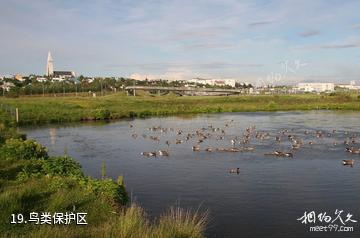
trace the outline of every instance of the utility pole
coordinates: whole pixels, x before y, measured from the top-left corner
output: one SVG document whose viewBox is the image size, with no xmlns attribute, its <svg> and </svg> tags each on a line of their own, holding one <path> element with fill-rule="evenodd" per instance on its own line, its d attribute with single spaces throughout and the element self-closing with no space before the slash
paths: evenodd
<svg viewBox="0 0 360 238">
<path fill-rule="evenodd" d="M 19 120 L 19 113 L 18 108 L 15 109 L 16 117 L 16 121 L 18 124 Z"/>
</svg>

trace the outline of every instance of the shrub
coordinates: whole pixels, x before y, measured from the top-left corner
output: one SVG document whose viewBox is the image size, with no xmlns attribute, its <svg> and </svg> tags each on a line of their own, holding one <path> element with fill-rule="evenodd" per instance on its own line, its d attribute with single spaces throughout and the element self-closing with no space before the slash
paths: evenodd
<svg viewBox="0 0 360 238">
<path fill-rule="evenodd" d="M 83 183 L 89 191 L 93 192 L 96 194 L 100 195 L 111 203 L 115 206 L 120 205 L 118 204 L 125 205 L 128 201 L 128 197 L 124 186 L 115 182 L 110 179 L 98 180 L 87 178 Z"/>
<path fill-rule="evenodd" d="M 48 158 L 47 149 L 38 143 L 34 140 L 11 139 L 10 139 L 9 138 L 1 148 L 1 151 L 0 158 L 8 160 L 26 159 L 24 160 L 35 159 Z"/>
<path fill-rule="evenodd" d="M 95 119 L 99 120 L 104 119 L 109 119 L 111 114 L 109 110 L 105 109 L 96 109 L 94 113 L 94 115 Z"/>
<path fill-rule="evenodd" d="M 6 140 L 11 138 L 20 139 L 26 140 L 26 135 L 17 133 L 15 129 L 13 128 L 6 128 L 5 125 L 1 124 L 0 125 L 0 145 L 4 144 Z"/>
<path fill-rule="evenodd" d="M 26 161 L 29 163 L 26 163 L 22 169 L 23 170 L 19 172 L 16 177 L 19 180 L 24 180 L 33 177 L 38 177 L 44 174 L 42 166 L 43 164 L 43 160 L 35 160 L 31 161 Z"/>
<path fill-rule="evenodd" d="M 81 165 L 77 162 L 71 158 L 67 156 L 63 156 L 59 157 L 51 157 L 43 161 L 43 163 L 42 168 L 45 174 L 53 175 L 72 176 L 81 177 L 84 175 L 83 174 L 81 170 Z"/>
</svg>

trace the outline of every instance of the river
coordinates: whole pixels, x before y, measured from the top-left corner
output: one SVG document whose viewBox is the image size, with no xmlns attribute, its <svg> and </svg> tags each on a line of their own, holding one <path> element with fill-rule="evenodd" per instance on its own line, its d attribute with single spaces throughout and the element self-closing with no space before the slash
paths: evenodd
<svg viewBox="0 0 360 238">
<path fill-rule="evenodd" d="M 52 125 L 20 129 L 30 138 L 34 138 L 48 148 L 50 155 L 60 155 L 67 153 L 81 164 L 86 175 L 100 178 L 102 163 L 106 165 L 106 175 L 115 179 L 123 174 L 127 190 L 133 201 L 138 202 L 152 216 L 157 216 L 166 210 L 169 206 L 178 204 L 182 207 L 202 210 L 208 209 L 210 213 L 207 235 L 211 237 L 360 237 L 359 222 L 348 221 L 345 226 L 354 228 L 353 232 L 309 232 L 310 224 L 302 224 L 300 218 L 307 212 L 314 211 L 316 215 L 325 212 L 334 219 L 336 210 L 343 210 L 342 216 L 345 221 L 347 212 L 354 216 L 350 219 L 360 221 L 360 160 L 360 154 L 352 154 L 345 151 L 346 146 L 360 147 L 360 113 L 350 112 L 312 111 L 308 112 L 267 112 L 211 114 L 182 117 L 167 117 L 118 121 L 109 123 L 93 123 L 66 125 Z M 248 146 L 254 147 L 255 151 L 241 152 L 208 152 L 202 150 L 206 148 L 231 147 L 230 140 L 237 137 L 242 138 L 246 128 L 255 127 Z M 303 142 L 300 149 L 292 151 L 293 158 L 263 155 L 275 150 L 290 151 L 292 143 L 289 139 L 289 135 Z M 185 136 L 202 128 L 203 134 L 210 133 L 210 137 L 200 144 L 201 151 L 197 152 L 192 151 L 192 147 L 199 139 L 195 136 L 186 141 Z M 156 151 L 162 149 L 168 150 L 170 156 L 147 157 L 140 154 L 145 151 Z M 342 165 L 342 159 L 354 159 L 356 164 L 352 167 Z M 356 133 L 355 141 L 348 146 L 343 143 Z M 240 168 L 240 174 L 229 174 L 230 168 Z M 319 221 L 318 216 L 316 222 L 312 226 L 329 224 Z M 160 127 L 166 131 L 149 130 L 150 127 Z M 148 139 L 150 135 L 159 137 L 160 141 Z M 255 138 L 256 131 L 265 138 Z M 175 144 L 175 139 L 183 140 L 182 144 Z M 316 131 L 321 131 L 321 137 L 316 138 Z M 225 134 L 210 128 L 220 128 Z M 276 142 L 276 136 L 281 136 L 281 142 Z M 333 224 L 342 225 L 338 218 Z M 170 141 L 170 147 L 165 144 L 166 140 Z"/>
</svg>

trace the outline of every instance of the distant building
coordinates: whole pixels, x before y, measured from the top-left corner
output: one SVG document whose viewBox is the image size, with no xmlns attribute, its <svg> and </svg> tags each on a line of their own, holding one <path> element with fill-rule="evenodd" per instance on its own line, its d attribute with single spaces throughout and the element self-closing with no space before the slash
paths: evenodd
<svg viewBox="0 0 360 238">
<path fill-rule="evenodd" d="M 198 84 L 202 84 L 206 85 L 207 84 L 213 86 L 228 86 L 235 87 L 236 81 L 233 79 L 206 79 L 198 78 L 194 78 L 188 81 L 189 82 L 190 82 Z"/>
<path fill-rule="evenodd" d="M 48 80 L 44 77 L 38 77 L 37 76 L 36 81 L 41 82 L 45 82 Z"/>
<path fill-rule="evenodd" d="M 54 71 L 53 73 L 53 77 L 65 79 L 74 77 L 76 76 L 75 73 L 76 72 L 70 71 Z"/>
<path fill-rule="evenodd" d="M 350 90 L 360 90 L 360 86 L 356 85 L 356 82 L 355 81 L 351 81 L 350 84 L 343 84 L 335 85 L 338 87 Z"/>
<path fill-rule="evenodd" d="M 335 84 L 333 83 L 298 83 L 297 88 L 297 90 L 305 92 L 333 92 L 335 89 Z"/>
<path fill-rule="evenodd" d="M 95 81 L 95 78 L 91 77 L 93 78 L 85 78 L 84 80 L 89 83 L 93 83 L 91 82 Z"/>
<path fill-rule="evenodd" d="M 51 54 L 50 50 L 48 53 L 46 69 L 46 76 L 51 77 L 53 77 L 53 81 L 56 78 L 61 79 L 57 81 L 61 81 L 65 79 L 71 78 L 76 76 L 74 71 L 56 71 L 54 70 L 54 66 L 53 59 L 51 55 Z"/>
<path fill-rule="evenodd" d="M 214 79 L 214 85 L 219 86 L 228 86 L 235 87 L 236 81 L 233 79 Z"/>
</svg>

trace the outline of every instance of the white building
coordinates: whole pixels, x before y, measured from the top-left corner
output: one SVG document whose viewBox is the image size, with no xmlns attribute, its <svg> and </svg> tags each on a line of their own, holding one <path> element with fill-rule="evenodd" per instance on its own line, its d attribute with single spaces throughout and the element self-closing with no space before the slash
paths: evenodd
<svg viewBox="0 0 360 238">
<path fill-rule="evenodd" d="M 235 83 L 237 82 L 233 79 L 206 79 L 198 78 L 194 78 L 188 81 L 189 82 L 190 82 L 198 84 L 202 84 L 206 85 L 207 84 L 213 86 L 228 86 L 235 87 Z"/>
<path fill-rule="evenodd" d="M 54 68 L 54 61 L 51 55 L 51 53 L 49 50 L 48 54 L 46 68 L 46 76 L 55 78 L 55 81 L 62 81 L 65 79 L 76 77 L 76 75 L 74 71 L 55 71 Z"/>
<path fill-rule="evenodd" d="M 297 88 L 297 90 L 305 92 L 333 92 L 335 89 L 335 84 L 333 83 L 298 83 Z"/>
<path fill-rule="evenodd" d="M 347 89 L 350 90 L 360 90 L 360 86 L 356 85 L 356 82 L 355 81 L 351 81 L 350 84 L 347 85 L 343 84 L 335 85 L 341 88 Z"/>
<path fill-rule="evenodd" d="M 37 76 L 36 81 L 41 82 L 45 82 L 48 80 L 44 77 L 38 77 Z"/>
<path fill-rule="evenodd" d="M 51 81 L 52 79 L 52 82 L 61 82 L 65 81 L 65 78 L 59 77 L 52 77 Z"/>
</svg>

